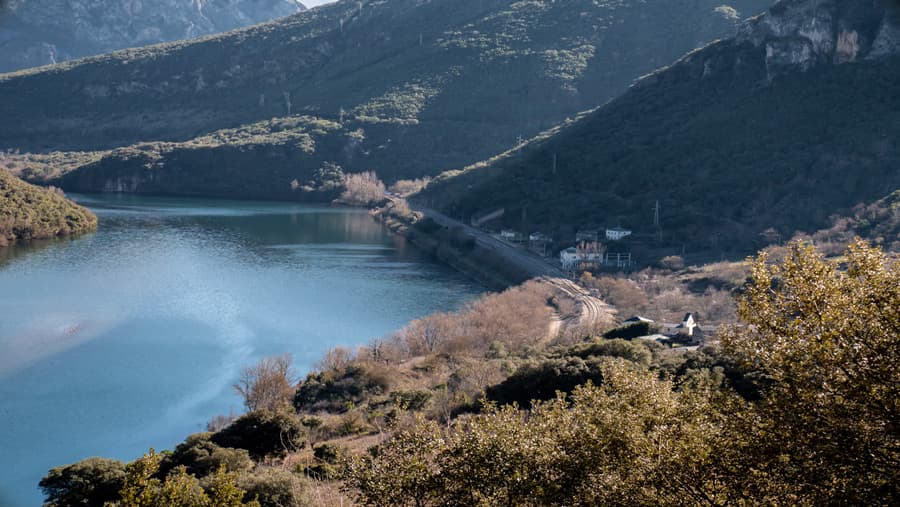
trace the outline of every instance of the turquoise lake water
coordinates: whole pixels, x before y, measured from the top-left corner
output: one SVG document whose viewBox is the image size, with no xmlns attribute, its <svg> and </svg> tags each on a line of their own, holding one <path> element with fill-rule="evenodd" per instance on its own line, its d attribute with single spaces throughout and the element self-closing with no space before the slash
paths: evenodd
<svg viewBox="0 0 900 507">
<path fill-rule="evenodd" d="M 242 368 L 265 356 L 291 352 L 297 373 L 304 373 L 332 345 L 354 346 L 389 333 L 410 320 L 435 311 L 457 308 L 484 290 L 480 286 L 427 257 L 374 222 L 364 211 L 288 204 L 115 196 L 74 196 L 101 218 L 99 232 L 71 240 L 0 250 L 0 464 L 0 507 L 40 506 L 42 498 L 36 484 L 49 468 L 97 455 L 131 460 L 151 448 L 170 449 L 190 433 L 204 430 L 207 421 L 216 414 L 241 413 L 243 406 L 231 387 Z"/>
</svg>

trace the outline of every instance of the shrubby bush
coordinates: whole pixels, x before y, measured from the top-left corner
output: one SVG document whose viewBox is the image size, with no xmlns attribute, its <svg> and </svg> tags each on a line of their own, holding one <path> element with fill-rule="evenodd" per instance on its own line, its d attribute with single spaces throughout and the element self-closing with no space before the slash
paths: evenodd
<svg viewBox="0 0 900 507">
<path fill-rule="evenodd" d="M 113 502 L 119 498 L 119 492 L 125 482 L 125 463 L 115 460 L 94 457 L 72 464 L 53 468 L 38 484 L 45 496 L 47 507 L 79 507 L 84 506 L 103 505 L 107 502 Z"/>
<path fill-rule="evenodd" d="M 615 328 L 604 333 L 604 338 L 611 339 L 621 338 L 622 339 L 629 339 L 652 335 L 660 332 L 662 328 L 659 324 L 647 322 L 636 322 Z"/>
<path fill-rule="evenodd" d="M 390 384 L 387 372 L 372 364 L 350 364 L 342 368 L 311 373 L 298 387 L 293 400 L 294 407 L 299 411 L 324 410 L 335 412 L 343 412 L 371 397 L 385 394 L 389 388 Z"/>
<path fill-rule="evenodd" d="M 173 452 L 165 454 L 160 462 L 160 473 L 163 477 L 173 470 L 179 467 L 184 467 L 187 472 L 197 477 L 204 477 L 223 467 L 228 472 L 241 472 L 251 469 L 253 464 L 246 449 L 222 447 L 212 442 L 213 433 L 199 433 L 190 436 L 175 448 Z"/>
<path fill-rule="evenodd" d="M 251 474 L 243 474 L 238 481 L 239 487 L 247 492 L 243 497 L 244 502 L 257 501 L 261 507 L 299 507 L 310 505 L 309 496 L 310 485 L 307 480 L 288 471 L 272 468 L 264 468 Z"/>
<path fill-rule="evenodd" d="M 530 407 L 533 400 L 548 400 L 554 398 L 557 392 L 570 393 L 576 386 L 591 382 L 598 384 L 603 380 L 600 368 L 601 361 L 595 357 L 584 359 L 579 357 L 569 356 L 570 357 L 555 358 L 527 363 L 501 383 L 486 390 L 486 399 L 502 404 L 516 404 L 522 407 Z"/>
<path fill-rule="evenodd" d="M 407 391 L 395 391 L 391 393 L 394 404 L 403 409 L 416 411 L 424 409 L 433 396 L 430 391 L 422 390 L 411 390 Z"/>
<path fill-rule="evenodd" d="M 227 447 L 247 450 L 252 459 L 259 460 L 269 456 L 283 456 L 288 453 L 302 448 L 306 442 L 306 431 L 296 415 L 283 411 L 274 412 L 262 410 L 248 413 L 235 420 L 231 425 L 210 437 L 211 442 L 222 447 Z"/>
<path fill-rule="evenodd" d="M 570 350 L 568 354 L 583 358 L 607 356 L 608 357 L 617 357 L 626 359 L 636 364 L 646 367 L 650 365 L 653 358 L 653 354 L 646 344 L 641 341 L 630 341 L 619 339 L 596 339 L 588 343 L 577 346 Z"/>
<path fill-rule="evenodd" d="M 739 311 L 746 324 L 725 329 L 722 336 L 723 365 L 710 368 L 706 351 L 680 363 L 684 373 L 675 377 L 619 358 L 595 358 L 600 385 L 577 386 L 571 395 L 535 404 L 526 412 L 509 405 L 488 407 L 483 414 L 468 416 L 447 429 L 425 420 L 396 432 L 393 437 L 348 465 L 348 485 L 359 493 L 362 503 L 382 505 L 643 505 L 666 506 L 701 505 L 896 505 L 900 499 L 900 436 L 897 429 L 900 344 L 900 264 L 858 241 L 841 261 L 825 261 L 812 248 L 794 244 L 783 261 L 773 266 L 764 255 L 753 264 L 751 279 L 740 300 Z M 505 384 L 509 391 L 520 398 L 548 372 L 548 383 L 584 370 L 568 356 L 525 367 Z M 725 383 L 728 366 L 756 376 L 757 397 L 741 397 Z M 596 344 L 618 353 L 628 341 Z"/>
</svg>

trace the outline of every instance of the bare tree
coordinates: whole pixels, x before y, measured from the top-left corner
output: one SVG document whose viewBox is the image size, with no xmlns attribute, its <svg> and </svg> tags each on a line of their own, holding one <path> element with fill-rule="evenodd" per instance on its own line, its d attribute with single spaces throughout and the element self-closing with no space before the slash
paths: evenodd
<svg viewBox="0 0 900 507">
<path fill-rule="evenodd" d="M 274 411 L 286 406 L 290 406 L 293 397 L 294 391 L 291 369 L 292 356 L 287 353 L 277 356 L 263 358 L 255 365 L 244 369 L 238 382 L 233 387 L 244 399 L 245 405 L 249 411 L 266 410 Z"/>
<path fill-rule="evenodd" d="M 322 372 L 336 370 L 342 370 L 353 361 L 353 353 L 348 349 L 341 347 L 335 347 L 329 349 L 320 361 L 315 364 L 315 369 Z"/>
<path fill-rule="evenodd" d="M 345 175 L 344 180 L 345 190 L 341 196 L 340 200 L 347 204 L 365 206 L 383 200 L 385 192 L 385 185 L 377 176 L 374 172 L 362 172 L 364 173 L 349 174 Z"/>
</svg>

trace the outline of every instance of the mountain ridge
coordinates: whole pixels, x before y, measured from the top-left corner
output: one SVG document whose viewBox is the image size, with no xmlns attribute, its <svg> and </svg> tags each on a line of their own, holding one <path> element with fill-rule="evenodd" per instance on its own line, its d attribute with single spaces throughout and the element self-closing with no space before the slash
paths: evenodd
<svg viewBox="0 0 900 507">
<path fill-rule="evenodd" d="M 11 99 L 0 105 L 0 136 L 6 148 L 35 153 L 58 151 L 97 151 L 100 161 L 80 167 L 61 184 L 73 190 L 102 190 L 110 186 L 139 192 L 204 194 L 200 181 L 217 181 L 216 195 L 298 199 L 289 189 L 291 180 L 307 181 L 324 162 L 341 164 L 348 173 L 374 169 L 387 180 L 431 174 L 486 158 L 571 116 L 609 100 L 639 76 L 708 41 L 736 31 L 735 15 L 716 11 L 718 0 L 679 0 L 662 4 L 628 0 L 553 2 L 515 2 L 511 0 L 414 1 L 394 0 L 387 2 L 337 2 L 270 23 L 197 41 L 132 50 L 32 72 L 0 75 L 0 92 Z M 294 142 L 306 143 L 304 128 L 271 126 L 312 122 L 339 124 L 305 151 Z M 235 133 L 242 132 L 240 147 L 196 141 Z M 749 14 L 768 0 L 738 0 L 731 4 Z M 144 160 L 132 156 L 136 151 L 153 152 Z M 57 100 L 62 89 L 71 97 Z"/>
<path fill-rule="evenodd" d="M 182 39 L 188 39 L 231 30 L 299 12 L 306 8 L 297 0 L 209 0 L 202 2 L 187 0 L 81 0 L 66 2 L 39 0 L 8 0 L 0 5 L 0 72 L 9 72 L 31 67 L 37 67 L 125 48 Z"/>
<path fill-rule="evenodd" d="M 493 160 L 440 176 L 419 197 L 456 216 L 476 216 L 502 207 L 507 210 L 505 226 L 553 232 L 562 242 L 572 241 L 575 228 L 623 223 L 648 240 L 661 237 L 673 252 L 692 249 L 729 249 L 739 256 L 765 244 L 758 234 L 771 227 L 787 238 L 797 230 L 816 230 L 826 225 L 828 217 L 863 202 L 871 202 L 898 188 L 900 155 L 889 139 L 897 124 L 900 105 L 890 92 L 900 80 L 900 59 L 895 52 L 877 53 L 892 43 L 898 20 L 896 3 L 813 0 L 784 0 L 766 14 L 748 21 L 735 38 L 714 42 L 641 79 L 622 96 L 568 124 Z M 661 228 L 654 227 L 652 209 L 658 200 L 663 208 Z M 809 39 L 799 32 L 809 25 L 828 26 Z M 847 40 L 856 40 L 855 50 L 848 51 Z"/>
</svg>

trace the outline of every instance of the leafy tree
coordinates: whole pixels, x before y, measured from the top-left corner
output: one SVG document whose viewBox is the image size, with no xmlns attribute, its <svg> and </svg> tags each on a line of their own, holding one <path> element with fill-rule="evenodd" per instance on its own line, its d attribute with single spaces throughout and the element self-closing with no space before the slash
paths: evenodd
<svg viewBox="0 0 900 507">
<path fill-rule="evenodd" d="M 748 325 L 727 330 L 722 339 L 724 351 L 741 361 L 745 368 L 762 372 L 771 382 L 757 413 L 744 427 L 750 443 L 746 451 L 752 458 L 746 478 L 759 478 L 744 486 L 763 498 L 810 505 L 833 504 L 882 505 L 900 502 L 900 400 L 900 272 L 897 261 L 857 239 L 842 260 L 825 260 L 812 246 L 792 243 L 790 255 L 780 264 L 770 265 L 762 254 L 752 266 L 752 279 L 739 306 L 739 313 Z"/>
<path fill-rule="evenodd" d="M 417 415 L 416 423 L 407 429 L 397 431 L 390 440 L 369 450 L 369 455 L 350 459 L 348 463 L 348 486 L 352 492 L 358 494 L 360 502 L 366 505 L 381 506 L 409 506 L 422 507 L 433 504 L 436 485 L 435 462 L 438 453 L 445 449 L 441 431 L 434 422 L 425 420 L 423 416 Z"/>
<path fill-rule="evenodd" d="M 39 484 L 46 498 L 46 506 L 51 507 L 70 507 L 88 505 L 98 505 L 117 500 L 119 496 L 119 490 L 123 487 L 125 480 L 125 465 L 120 461 L 102 458 L 90 458 L 80 462 L 51 469 Z"/>
<path fill-rule="evenodd" d="M 237 486 L 237 475 L 226 470 L 224 466 L 220 466 L 215 473 L 208 477 L 206 491 L 195 476 L 188 474 L 185 467 L 180 466 L 163 479 L 158 478 L 162 456 L 151 449 L 149 453 L 127 465 L 125 483 L 120 492 L 121 501 L 114 505 L 118 507 L 260 507 L 257 501 L 243 502 L 246 492 Z"/>
<path fill-rule="evenodd" d="M 457 420 L 456 425 L 442 431 L 433 423 L 421 421 L 375 448 L 370 456 L 351 460 L 348 485 L 358 490 L 366 505 L 654 505 L 671 506 L 696 505 L 896 505 L 900 499 L 900 442 L 898 435 L 900 388 L 900 277 L 899 262 L 857 240 L 842 260 L 826 260 L 811 247 L 794 243 L 786 260 L 771 266 L 763 255 L 753 263 L 752 277 L 740 301 L 740 314 L 747 324 L 724 330 L 722 341 L 725 367 L 742 368 L 746 379 L 757 379 L 755 396 L 744 399 L 722 385 L 726 368 L 701 357 L 675 378 L 622 359 L 600 359 L 597 366 L 603 384 L 577 386 L 570 396 L 534 403 L 527 413 L 513 406 L 488 406 L 484 413 Z"/>
<path fill-rule="evenodd" d="M 245 504 L 244 499 L 246 492 L 237 485 L 237 475 L 226 470 L 224 466 L 220 466 L 211 477 L 206 489 L 209 499 L 209 507 L 240 507 L 244 506 L 259 507 L 259 504 L 255 499 Z"/>
<path fill-rule="evenodd" d="M 154 501 L 157 507 L 211 507 L 209 500 L 196 477 L 187 473 L 186 469 L 182 466 L 177 468 L 173 473 L 166 477 L 160 488 Z"/>
</svg>

